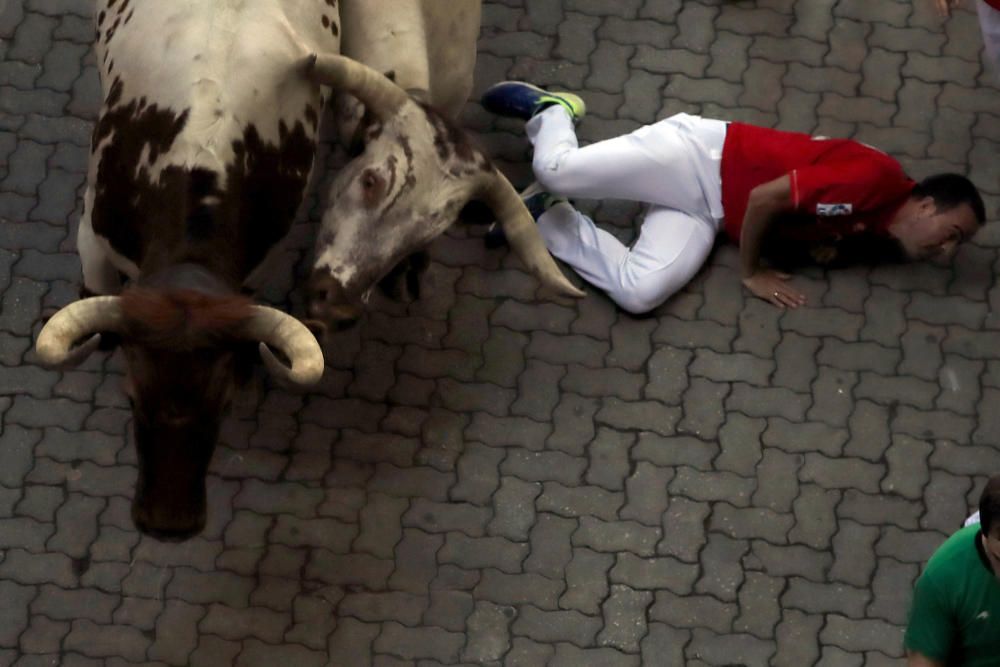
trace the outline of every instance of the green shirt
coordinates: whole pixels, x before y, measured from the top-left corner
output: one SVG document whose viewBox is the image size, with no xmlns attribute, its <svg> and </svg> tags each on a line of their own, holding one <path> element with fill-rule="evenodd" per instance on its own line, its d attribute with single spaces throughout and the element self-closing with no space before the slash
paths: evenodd
<svg viewBox="0 0 1000 667">
<path fill-rule="evenodd" d="M 934 553 L 917 582 L 904 641 L 906 648 L 951 666 L 974 667 L 1000 667 L 1000 580 L 993 572 L 982 550 L 979 524 L 974 524 L 957 531 Z"/>
</svg>

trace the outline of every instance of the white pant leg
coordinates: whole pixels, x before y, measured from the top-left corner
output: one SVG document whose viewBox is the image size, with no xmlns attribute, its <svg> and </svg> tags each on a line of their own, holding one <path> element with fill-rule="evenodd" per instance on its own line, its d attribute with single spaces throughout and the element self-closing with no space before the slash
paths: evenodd
<svg viewBox="0 0 1000 667">
<path fill-rule="evenodd" d="M 563 196 L 594 199 L 611 198 L 643 202 L 676 209 L 698 217 L 722 218 L 720 166 L 726 126 L 724 122 L 680 114 L 639 129 L 632 133 L 579 148 L 572 119 L 563 107 L 554 104 L 532 118 L 526 125 L 527 136 L 534 146 L 533 166 L 535 177 L 546 190 Z"/>
<path fill-rule="evenodd" d="M 1000 81 L 1000 10 L 995 9 L 982 0 L 978 0 L 977 7 L 980 25 L 988 61 L 993 68 L 995 77 Z"/>
<path fill-rule="evenodd" d="M 550 252 L 576 270 L 583 278 L 605 292 L 623 309 L 634 314 L 645 313 L 660 305 L 690 281 L 705 262 L 713 246 L 716 233 L 715 221 L 710 218 L 698 218 L 674 209 L 654 206 L 647 212 L 637 240 L 630 250 L 611 234 L 598 228 L 593 221 L 565 202 L 552 207 L 538 218 L 538 227 Z"/>
</svg>

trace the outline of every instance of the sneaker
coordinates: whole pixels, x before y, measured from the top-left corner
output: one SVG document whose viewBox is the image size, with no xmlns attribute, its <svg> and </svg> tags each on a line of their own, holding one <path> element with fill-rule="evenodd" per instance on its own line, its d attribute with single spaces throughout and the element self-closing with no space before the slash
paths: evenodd
<svg viewBox="0 0 1000 667">
<path fill-rule="evenodd" d="M 545 191 L 539 183 L 535 181 L 519 194 L 521 198 L 532 217 L 536 222 L 543 213 L 553 206 L 559 203 L 567 203 L 566 199 L 551 194 Z M 495 248 L 505 245 L 507 241 L 501 225 L 497 222 L 492 222 L 484 236 L 484 242 L 487 248 Z"/>
<path fill-rule="evenodd" d="M 495 84 L 487 89 L 481 98 L 481 102 L 485 109 L 495 114 L 527 120 L 543 109 L 554 104 L 562 105 L 570 115 L 574 122 L 578 122 L 584 117 L 586 110 L 584 100 L 573 93 L 558 91 L 549 91 L 529 83 L 516 81 L 505 81 Z"/>
</svg>

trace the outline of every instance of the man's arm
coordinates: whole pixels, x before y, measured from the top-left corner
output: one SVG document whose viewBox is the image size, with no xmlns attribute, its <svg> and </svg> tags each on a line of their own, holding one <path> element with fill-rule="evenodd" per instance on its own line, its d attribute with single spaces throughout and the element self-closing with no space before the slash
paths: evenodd
<svg viewBox="0 0 1000 667">
<path fill-rule="evenodd" d="M 908 651 L 907 656 L 907 667 L 945 667 L 946 663 L 941 661 L 934 660 L 918 652 L 912 651 Z"/>
<path fill-rule="evenodd" d="M 805 296 L 787 284 L 790 275 L 760 267 L 760 250 L 763 239 L 779 213 L 791 210 L 793 206 L 790 177 L 785 175 L 754 188 L 750 194 L 740 236 L 740 255 L 743 284 L 756 296 L 781 307 L 797 307 L 805 303 Z"/>
</svg>

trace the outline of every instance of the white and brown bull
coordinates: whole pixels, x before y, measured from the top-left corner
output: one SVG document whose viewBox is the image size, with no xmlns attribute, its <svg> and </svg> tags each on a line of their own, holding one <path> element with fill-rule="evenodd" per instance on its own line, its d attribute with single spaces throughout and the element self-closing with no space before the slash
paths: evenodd
<svg viewBox="0 0 1000 667">
<path fill-rule="evenodd" d="M 104 102 L 93 132 L 85 201 L 78 237 L 86 293 L 97 295 L 69 304 L 50 319 L 39 335 L 36 348 L 42 362 L 63 367 L 80 361 L 97 347 L 102 333 L 120 339 L 128 366 L 127 391 L 132 402 L 139 471 L 132 515 L 139 530 L 164 539 L 182 539 L 200 531 L 205 521 L 205 474 L 234 384 L 259 352 L 269 370 L 291 384 L 307 385 L 318 381 L 323 371 L 322 353 L 313 335 L 296 319 L 277 310 L 255 304 L 241 293 L 293 221 L 311 173 L 323 96 L 320 85 L 308 77 L 303 51 L 338 52 L 341 22 L 334 0 L 305 2 L 286 0 L 102 0 L 96 9 L 98 59 Z"/>
<path fill-rule="evenodd" d="M 407 256 L 423 247 L 453 223 L 464 206 L 475 199 L 489 206 L 503 227 L 510 244 L 526 266 L 555 294 L 578 297 L 583 295 L 563 276 L 547 251 L 531 217 L 508 180 L 454 122 L 471 91 L 481 10 L 479 0 L 392 0 L 390 12 L 386 3 L 345 0 L 340 6 L 342 23 L 342 54 L 386 76 L 342 67 L 342 57 L 318 55 L 312 72 L 315 80 L 352 95 L 334 98 L 342 140 L 361 139 L 364 151 L 339 172 L 330 188 L 328 205 L 318 238 L 310 287 L 310 316 L 336 329 L 352 322 L 360 315 L 364 294 Z"/>
</svg>

